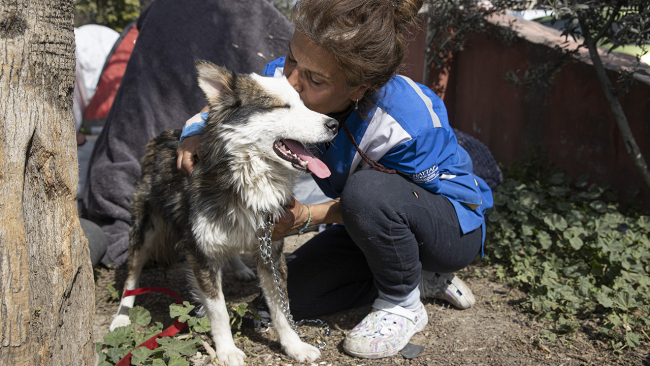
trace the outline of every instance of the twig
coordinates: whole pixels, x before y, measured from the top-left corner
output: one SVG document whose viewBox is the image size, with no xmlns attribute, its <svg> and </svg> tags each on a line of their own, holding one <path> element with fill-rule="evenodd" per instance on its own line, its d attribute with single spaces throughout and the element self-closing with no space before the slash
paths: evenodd
<svg viewBox="0 0 650 366">
<path fill-rule="evenodd" d="M 569 357 L 573 358 L 578 359 L 587 363 L 591 362 L 590 361 L 590 358 L 586 357 L 576 354 L 570 353 L 565 354 Z"/>
<path fill-rule="evenodd" d="M 647 339 L 648 338 L 649 341 L 650 339 L 650 338 L 645 332 L 642 328 L 641 331 L 644 335 Z"/>
<path fill-rule="evenodd" d="M 604 26 L 600 31 L 596 37 L 594 38 L 594 42 L 598 42 L 605 34 L 607 31 L 612 25 L 621 8 L 622 4 L 620 3 L 616 5 L 616 6 L 613 10 L 610 17 Z"/>
<path fill-rule="evenodd" d="M 206 341 L 202 341 L 202 344 L 208 354 L 212 359 L 216 359 L 217 356 L 215 351 Z"/>
</svg>

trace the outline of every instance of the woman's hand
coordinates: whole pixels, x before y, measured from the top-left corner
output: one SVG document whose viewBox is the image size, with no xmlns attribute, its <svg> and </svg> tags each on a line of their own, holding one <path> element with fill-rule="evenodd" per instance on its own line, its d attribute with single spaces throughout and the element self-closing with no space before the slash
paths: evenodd
<svg viewBox="0 0 650 366">
<path fill-rule="evenodd" d="M 194 156 L 196 155 L 200 159 L 202 159 L 202 153 L 200 149 L 201 139 L 202 135 L 197 135 L 184 138 L 180 144 L 177 150 L 177 169 L 181 171 L 185 175 L 189 175 L 193 171 L 195 163 L 194 162 Z"/>
<path fill-rule="evenodd" d="M 275 241 L 282 239 L 285 236 L 292 230 L 296 228 L 302 228 L 306 224 L 309 217 L 309 210 L 307 206 L 300 203 L 293 197 L 292 200 L 285 208 L 285 212 L 275 224 L 271 239 Z"/>
</svg>

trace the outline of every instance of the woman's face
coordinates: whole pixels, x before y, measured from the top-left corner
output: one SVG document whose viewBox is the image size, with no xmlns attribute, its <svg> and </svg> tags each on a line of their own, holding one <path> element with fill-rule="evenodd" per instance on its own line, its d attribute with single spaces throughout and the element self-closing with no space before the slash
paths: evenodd
<svg viewBox="0 0 650 366">
<path fill-rule="evenodd" d="M 331 53 L 313 42 L 306 36 L 297 30 L 290 41 L 288 54 L 285 61 L 284 74 L 297 92 L 306 106 L 313 111 L 325 114 L 345 111 L 356 100 L 361 98 L 367 87 L 346 88 L 346 80 L 345 75 Z"/>
</svg>

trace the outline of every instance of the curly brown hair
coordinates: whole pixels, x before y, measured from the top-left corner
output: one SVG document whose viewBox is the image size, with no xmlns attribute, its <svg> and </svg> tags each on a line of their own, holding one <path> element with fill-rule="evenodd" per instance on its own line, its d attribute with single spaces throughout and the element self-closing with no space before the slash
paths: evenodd
<svg viewBox="0 0 650 366">
<path fill-rule="evenodd" d="M 362 100 L 367 101 L 372 95 L 389 81 L 398 71 L 405 55 L 406 41 L 404 34 L 405 27 L 413 23 L 424 0 L 298 0 L 292 11 L 292 17 L 296 30 L 303 33 L 313 41 L 333 54 L 339 65 L 345 74 L 347 87 L 369 86 Z"/>
</svg>

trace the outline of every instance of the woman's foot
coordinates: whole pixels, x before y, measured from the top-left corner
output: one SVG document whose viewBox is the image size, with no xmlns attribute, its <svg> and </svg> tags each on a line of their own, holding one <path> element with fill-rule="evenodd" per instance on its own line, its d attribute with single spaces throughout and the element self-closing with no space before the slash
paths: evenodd
<svg viewBox="0 0 650 366">
<path fill-rule="evenodd" d="M 475 302 L 475 298 L 468 286 L 459 278 L 452 273 L 439 273 L 424 271 L 423 269 L 419 289 L 421 298 L 435 298 L 444 300 L 450 303 L 460 309 L 469 309 Z"/>
<path fill-rule="evenodd" d="M 420 302 L 416 310 L 408 310 L 381 299 L 377 299 L 374 303 L 371 312 L 353 329 L 347 335 L 343 344 L 343 349 L 349 354 L 357 357 L 373 359 L 391 356 L 396 354 L 406 346 L 414 334 L 420 332 L 427 325 L 428 317 L 424 305 Z"/>
</svg>

